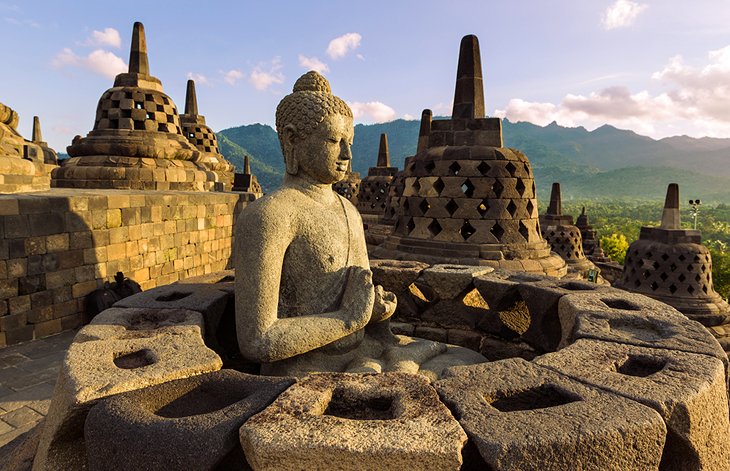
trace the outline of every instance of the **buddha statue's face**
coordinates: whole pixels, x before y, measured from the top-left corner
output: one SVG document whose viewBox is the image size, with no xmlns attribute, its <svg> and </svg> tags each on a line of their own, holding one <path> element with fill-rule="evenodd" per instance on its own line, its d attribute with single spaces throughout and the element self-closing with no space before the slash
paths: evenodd
<svg viewBox="0 0 730 471">
<path fill-rule="evenodd" d="M 350 148 L 352 144 L 354 135 L 353 118 L 339 114 L 335 114 L 326 117 L 309 135 L 291 142 L 287 149 L 292 155 L 287 157 L 296 160 L 298 167 L 298 175 L 317 183 L 332 184 L 345 178 L 352 156 Z"/>
</svg>

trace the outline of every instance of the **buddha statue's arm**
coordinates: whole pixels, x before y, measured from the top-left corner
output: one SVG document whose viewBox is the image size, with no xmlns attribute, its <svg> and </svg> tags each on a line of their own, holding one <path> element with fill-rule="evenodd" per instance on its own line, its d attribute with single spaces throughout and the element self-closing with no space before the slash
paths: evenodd
<svg viewBox="0 0 730 471">
<path fill-rule="evenodd" d="M 364 328 L 370 319 L 373 308 L 375 294 L 370 270 L 362 267 L 352 267 L 348 268 L 347 281 L 339 309 L 333 312 L 319 313 L 302 313 L 298 316 L 279 318 L 277 314 L 282 265 L 286 251 L 295 234 L 289 221 L 284 217 L 268 219 L 255 214 L 241 214 L 236 233 L 236 325 L 239 347 L 243 355 L 252 360 L 262 362 L 273 362 L 300 355 L 328 344 Z"/>
</svg>

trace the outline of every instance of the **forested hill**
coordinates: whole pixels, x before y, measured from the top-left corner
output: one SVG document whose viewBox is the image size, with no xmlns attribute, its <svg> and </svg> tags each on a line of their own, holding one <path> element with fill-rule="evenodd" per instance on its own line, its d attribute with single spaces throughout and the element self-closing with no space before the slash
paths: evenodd
<svg viewBox="0 0 730 471">
<path fill-rule="evenodd" d="M 730 139 L 694 138 L 681 136 L 657 140 L 606 125 L 591 131 L 581 128 L 566 128 L 553 123 L 544 127 L 526 123 L 513 123 L 503 119 L 504 146 L 519 149 L 530 158 L 536 178 L 540 198 L 544 200 L 553 181 L 560 181 L 564 198 L 602 198 L 650 199 L 663 198 L 668 182 L 679 182 L 683 196 L 730 203 Z M 283 159 L 276 133 L 269 125 L 253 124 L 223 130 L 218 133 L 222 153 L 238 167 L 242 169 L 244 153 L 251 155 L 252 168 L 267 192 L 273 190 L 279 183 L 284 171 Z M 395 120 L 391 122 L 369 125 L 356 124 L 353 150 L 353 169 L 365 176 L 369 167 L 376 163 L 380 133 L 387 132 L 392 165 L 402 168 L 405 157 L 414 154 L 420 121 Z"/>
</svg>

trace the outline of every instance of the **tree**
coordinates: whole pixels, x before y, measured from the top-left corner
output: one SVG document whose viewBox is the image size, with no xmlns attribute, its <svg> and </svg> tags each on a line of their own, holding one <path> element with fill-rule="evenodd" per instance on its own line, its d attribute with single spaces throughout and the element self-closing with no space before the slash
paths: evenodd
<svg viewBox="0 0 730 471">
<path fill-rule="evenodd" d="M 612 260 L 621 264 L 623 264 L 626 253 L 629 247 L 629 244 L 626 237 L 622 234 L 613 233 L 609 236 L 605 236 L 601 237 L 600 242 L 602 248 L 605 254 Z"/>
</svg>

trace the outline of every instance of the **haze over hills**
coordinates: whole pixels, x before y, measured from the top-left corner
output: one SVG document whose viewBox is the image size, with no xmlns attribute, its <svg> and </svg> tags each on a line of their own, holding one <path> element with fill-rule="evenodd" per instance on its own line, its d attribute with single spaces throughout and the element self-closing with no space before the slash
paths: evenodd
<svg viewBox="0 0 730 471">
<path fill-rule="evenodd" d="M 589 132 L 584 127 L 568 128 L 552 123 L 543 127 L 524 122 L 512 123 L 505 119 L 503 123 L 503 134 L 506 147 L 512 147 L 522 151 L 530 158 L 535 175 L 540 199 L 546 201 L 553 180 L 561 183 L 564 198 L 603 198 L 652 199 L 663 198 L 669 181 L 679 183 L 684 196 L 726 203 L 730 201 L 730 139 L 674 137 L 658 140 L 606 125 Z M 243 154 L 252 155 L 251 166 L 267 192 L 273 190 L 279 183 L 284 171 L 283 160 L 276 133 L 269 125 L 254 124 L 227 129 L 218 133 L 221 144 L 221 152 L 240 169 L 243 165 Z M 391 122 L 368 125 L 356 124 L 353 151 L 353 169 L 365 176 L 369 167 L 376 163 L 380 133 L 387 132 L 392 165 L 402 168 L 405 156 L 414 155 L 420 122 L 399 119 Z"/>
</svg>

